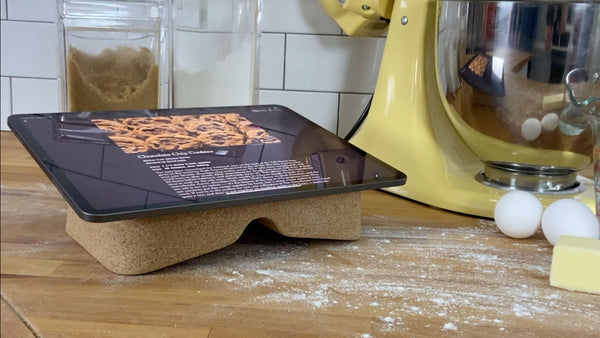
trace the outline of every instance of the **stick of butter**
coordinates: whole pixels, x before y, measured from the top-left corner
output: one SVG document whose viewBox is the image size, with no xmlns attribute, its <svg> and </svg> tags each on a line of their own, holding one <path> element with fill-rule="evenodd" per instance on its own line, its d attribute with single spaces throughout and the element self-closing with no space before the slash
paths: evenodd
<svg viewBox="0 0 600 338">
<path fill-rule="evenodd" d="M 564 94 L 562 93 L 558 93 L 560 94 L 548 95 L 543 97 L 542 108 L 544 111 L 549 110 L 559 110 L 563 108 L 564 102 Z"/>
<path fill-rule="evenodd" d="M 558 240 L 554 247 L 553 252 L 550 274 L 550 285 L 569 290 L 586 292 L 600 294 L 600 239 L 587 238 L 563 235 Z"/>
</svg>

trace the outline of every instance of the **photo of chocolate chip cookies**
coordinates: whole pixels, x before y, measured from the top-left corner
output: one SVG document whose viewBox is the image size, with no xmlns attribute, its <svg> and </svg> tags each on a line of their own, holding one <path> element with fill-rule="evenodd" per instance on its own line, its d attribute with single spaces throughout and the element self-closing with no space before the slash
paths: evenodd
<svg viewBox="0 0 600 338">
<path fill-rule="evenodd" d="M 472 61 L 469 65 L 469 69 L 474 73 L 481 77 L 482 77 L 488 66 L 489 62 L 489 57 L 487 57 L 483 55 L 477 55 Z"/>
<path fill-rule="evenodd" d="M 459 73 L 465 82 L 477 90 L 496 97 L 505 97 L 504 78 L 504 59 L 500 57 L 488 55 L 484 53 L 477 53 L 470 58 L 466 63 L 466 64 L 459 69 Z"/>
<path fill-rule="evenodd" d="M 280 143 L 279 139 L 268 134 L 268 132 L 237 113 L 190 115 L 170 116 L 122 118 L 112 120 L 104 119 L 96 119 L 92 120 L 97 127 L 105 131 L 111 140 L 117 144 L 125 153 L 137 153 L 155 150 L 165 150 L 169 151 L 191 149 L 212 146 L 236 146 L 252 144 Z"/>
</svg>

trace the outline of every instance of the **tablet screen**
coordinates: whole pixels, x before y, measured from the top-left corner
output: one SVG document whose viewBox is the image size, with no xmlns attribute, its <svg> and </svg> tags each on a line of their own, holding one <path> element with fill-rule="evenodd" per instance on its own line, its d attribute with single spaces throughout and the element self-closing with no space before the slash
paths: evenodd
<svg viewBox="0 0 600 338">
<path fill-rule="evenodd" d="M 139 111 L 64 113 L 13 115 L 8 124 L 79 216 L 86 221 L 101 222 L 179 212 L 192 211 L 323 195 L 402 185 L 407 178 L 404 174 L 369 155 L 289 109 L 278 105 L 147 110 Z"/>
</svg>

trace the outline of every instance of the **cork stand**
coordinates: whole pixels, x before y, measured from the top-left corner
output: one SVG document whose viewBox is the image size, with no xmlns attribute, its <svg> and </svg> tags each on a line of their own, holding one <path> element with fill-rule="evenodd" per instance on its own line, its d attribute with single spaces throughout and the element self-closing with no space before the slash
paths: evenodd
<svg viewBox="0 0 600 338">
<path fill-rule="evenodd" d="M 169 215 L 156 216 L 103 223 L 93 223 L 84 221 L 70 209 L 67 216 L 66 232 L 104 266 L 114 273 L 126 275 L 142 274 L 169 266 L 225 247 L 235 242 L 241 235 L 248 224 L 255 220 L 284 236 L 293 237 L 341 240 L 353 240 L 359 238 L 361 225 L 360 208 L 360 192 L 348 193 L 225 208 Z"/>
</svg>

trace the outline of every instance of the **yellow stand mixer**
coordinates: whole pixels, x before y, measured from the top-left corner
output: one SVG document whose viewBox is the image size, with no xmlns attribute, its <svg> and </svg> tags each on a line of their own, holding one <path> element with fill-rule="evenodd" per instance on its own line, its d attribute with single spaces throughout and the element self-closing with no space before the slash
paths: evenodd
<svg viewBox="0 0 600 338">
<path fill-rule="evenodd" d="M 523 139 L 526 118 L 539 120 L 554 107 L 564 105 L 564 83 L 552 83 L 551 79 L 531 80 L 533 76 L 543 77 L 550 73 L 542 69 L 546 54 L 555 62 L 553 45 L 560 46 L 558 26 L 550 26 L 550 41 L 545 41 L 547 50 L 536 52 L 536 40 L 526 20 L 516 22 L 520 27 L 503 27 L 503 23 L 515 25 L 515 16 L 545 18 L 533 21 L 532 27 L 551 17 L 560 22 L 568 8 L 542 4 L 536 7 L 508 2 L 409 0 L 319 0 L 323 9 L 351 36 L 379 36 L 387 30 L 387 39 L 377 83 L 370 110 L 350 142 L 407 174 L 407 185 L 385 189 L 392 193 L 433 206 L 458 212 L 492 218 L 497 200 L 509 190 L 522 189 L 535 193 L 545 206 L 558 199 L 573 198 L 582 201 L 595 211 L 593 181 L 577 175 L 578 171 L 589 165 L 592 160 L 590 128 L 577 135 L 564 135 L 555 125 L 553 130 L 542 129 L 535 140 Z M 500 94 L 470 84 L 467 77 L 458 73 L 479 55 L 487 58 L 491 73 L 486 81 L 492 82 L 491 77 L 498 74 L 496 84 L 503 86 Z M 600 11 L 597 4 L 592 6 L 591 30 L 583 64 L 599 63 L 598 41 Z M 465 37 L 472 39 L 482 34 L 479 40 L 493 45 L 489 48 L 474 48 Z M 484 26 L 479 30 L 470 23 L 481 11 Z M 453 23 L 463 38 L 444 33 Z M 574 16 L 580 10 L 590 13 L 590 8 L 574 6 L 569 15 Z M 448 14 L 466 14 L 446 24 Z M 547 90 L 545 94 L 532 88 L 538 85 Z M 501 31 L 511 31 L 513 35 L 501 36 Z M 514 29 L 524 30 L 515 39 Z M 567 71 L 573 64 L 565 64 L 561 70 Z M 571 38 L 566 50 L 575 39 L 571 30 Z M 517 95 L 521 101 L 510 103 Z M 499 15 L 508 12 L 509 19 Z M 518 114 L 510 111 L 522 109 Z M 554 113 L 560 115 L 560 107 Z M 471 29 L 476 33 L 464 32 Z"/>
</svg>

